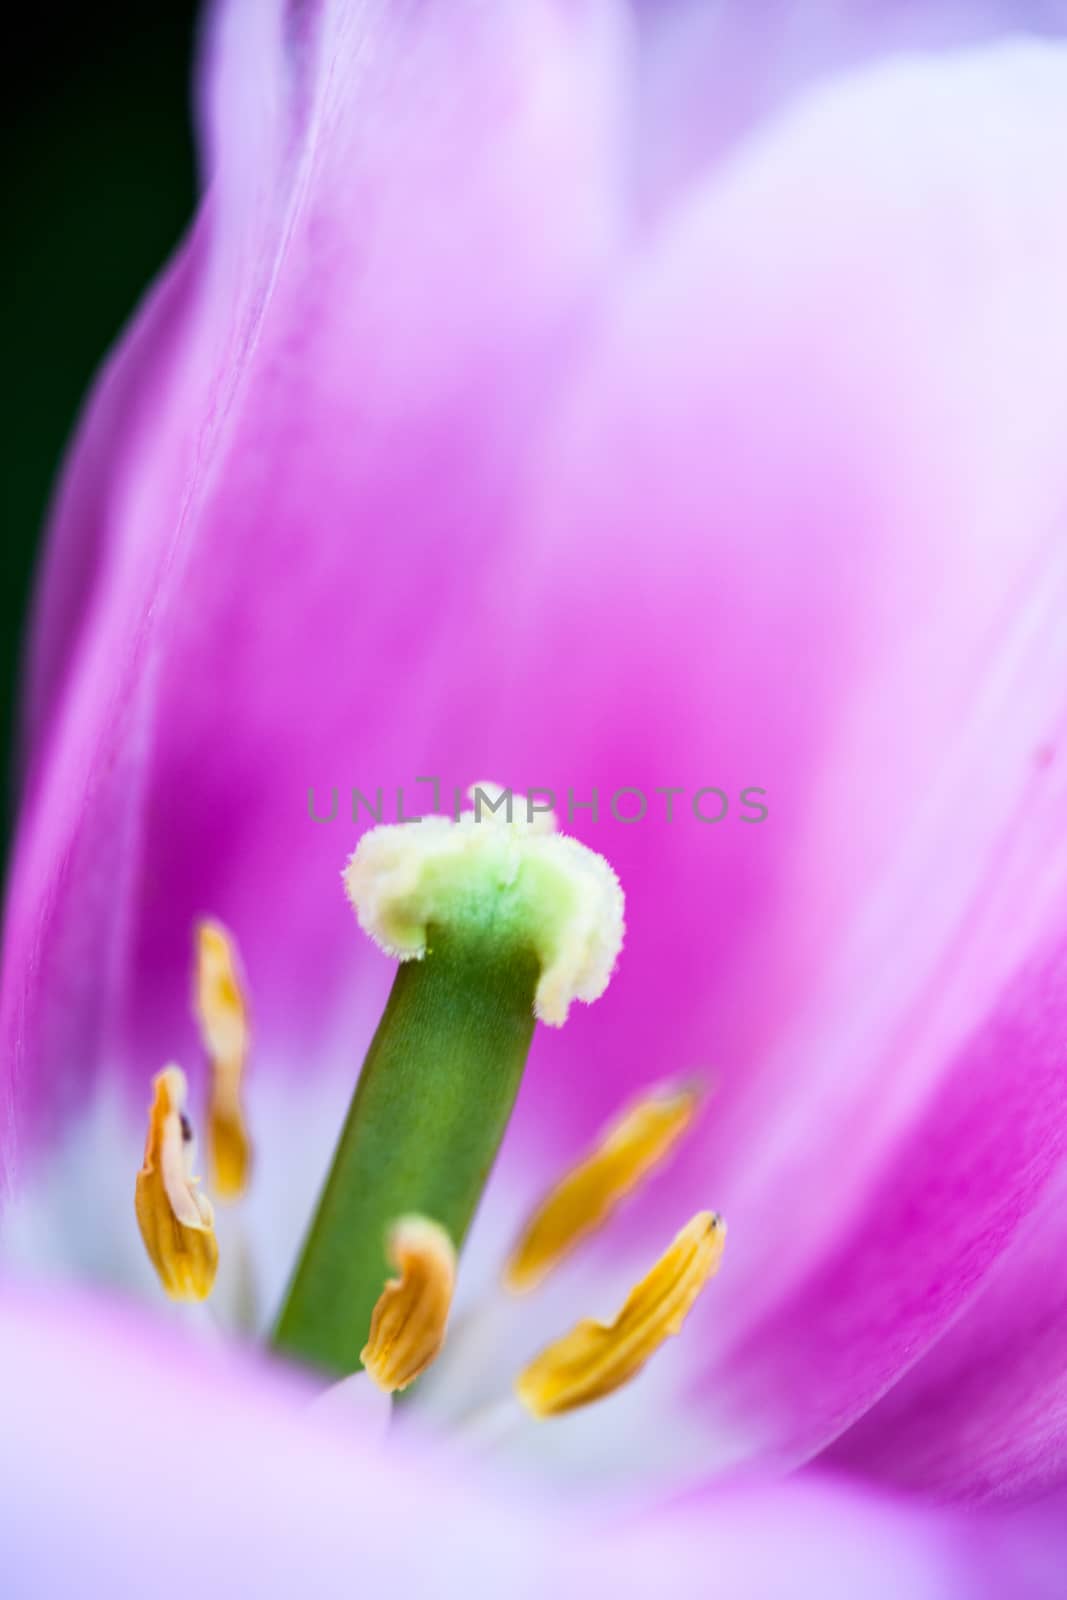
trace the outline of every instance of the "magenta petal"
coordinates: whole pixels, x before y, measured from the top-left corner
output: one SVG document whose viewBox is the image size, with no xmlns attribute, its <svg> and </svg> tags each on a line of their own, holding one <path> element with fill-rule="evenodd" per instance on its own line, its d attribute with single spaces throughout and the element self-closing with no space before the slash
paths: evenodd
<svg viewBox="0 0 1067 1600">
<path fill-rule="evenodd" d="M 202 240 L 194 236 L 158 286 L 100 380 L 96 400 L 83 424 L 55 510 L 43 580 L 36 602 L 27 697 L 22 804 L 6 903 L 0 1017 L 0 1202 L 15 1180 L 16 1158 L 87 1099 L 113 1046 L 116 1019 L 116 984 L 123 962 L 126 896 L 137 870 L 144 762 L 153 710 L 154 622 L 166 602 L 178 526 L 159 526 L 157 538 L 145 536 L 145 480 L 130 467 L 152 440 L 154 468 L 151 494 L 177 502 L 196 435 L 167 428 L 174 407 L 205 411 L 204 387 L 194 376 L 178 377 L 176 343 L 196 293 Z"/>
<path fill-rule="evenodd" d="M 1067 1253 L 1067 1167 L 1063 1167 L 973 1302 L 926 1355 L 832 1448 L 832 1460 L 901 1485 L 931 1488 L 943 1495 L 989 1498 L 1029 1496 L 1062 1483 L 1067 1475 L 1067 1278 L 1062 1267 Z"/>
<path fill-rule="evenodd" d="M 925 1361 L 903 1382 L 926 1390 L 928 1440 L 936 1433 L 941 1445 L 911 1457 L 911 1483 L 950 1494 L 1039 1492 L 1060 1480 L 1067 1424 L 1060 1373 L 1049 1369 L 1064 1345 L 1049 1326 L 1055 1294 L 1048 1282 L 1047 1250 L 1025 1248 L 1026 1232 L 1043 1206 L 1050 1171 L 1063 1156 L 1065 1089 L 1061 1021 L 1067 990 L 1067 949 L 1063 949 L 1023 981 L 947 1073 L 944 1082 L 864 1196 L 839 1223 L 836 1237 L 803 1279 L 719 1358 L 730 1379 L 708 1385 L 709 1400 L 735 1428 L 760 1418 L 754 1453 L 783 1465 L 804 1459 L 881 1395 L 958 1316 L 1001 1254 L 1006 1254 L 987 1290 L 998 1304 L 996 1284 L 1002 1271 L 1013 1281 L 1013 1317 L 989 1343 L 1007 1366 L 1000 1386 L 992 1385 L 986 1420 L 995 1426 L 969 1460 L 960 1446 L 957 1377 L 935 1350 L 924 1382 Z M 803 1241 L 808 1193 L 798 1186 L 788 1225 Z M 943 1435 L 935 1417 L 947 1413 Z M 957 1334 L 944 1335 L 951 1351 Z"/>
<path fill-rule="evenodd" d="M 1067 52 L 1005 48 L 942 64 L 905 64 L 857 79 L 802 106 L 694 195 L 620 293 L 615 316 L 542 462 L 541 541 L 508 659 L 521 664 L 543 637 L 542 714 L 528 766 L 578 773 L 583 789 L 615 758 L 628 782 L 763 781 L 773 807 L 766 825 L 701 838 L 677 824 L 608 843 L 629 892 L 629 939 L 615 984 L 596 1011 L 541 1048 L 557 1069 L 530 1080 L 528 1104 L 556 1128 L 606 1110 L 610 1094 L 671 1064 L 707 1060 L 720 1083 L 700 1137 L 626 1237 L 631 1247 L 710 1200 L 730 1221 L 726 1262 L 686 1341 L 723 1460 L 767 1456 L 795 1465 L 853 1421 L 957 1316 L 1034 1205 L 1063 1154 L 1067 1111 L 1065 946 L 1067 662 L 1062 371 L 1067 360 L 1061 286 L 1067 267 L 1065 217 L 1047 202 L 1067 150 Z"/>
<path fill-rule="evenodd" d="M 509 9 L 431 5 L 402 16 L 389 6 L 222 5 L 210 34 L 205 99 L 210 184 L 191 257 L 162 291 L 101 389 L 76 450 L 47 560 L 31 693 L 33 763 L 8 901 L 2 1007 L 1 1162 L 10 1168 L 14 1144 L 83 1100 L 101 1063 L 121 1064 L 127 1013 L 137 1048 L 130 1075 L 137 1094 L 164 1056 L 192 1053 L 186 1008 L 189 923 L 205 910 L 231 918 L 246 949 L 266 1057 L 284 1019 L 304 1063 L 320 1038 L 355 937 L 337 882 L 346 841 L 307 822 L 307 786 L 413 759 L 419 738 L 388 694 L 391 657 L 408 650 L 423 668 L 435 653 L 434 616 L 470 586 L 464 572 L 506 517 L 511 461 L 564 355 L 574 314 L 611 255 L 619 225 L 617 39 L 610 15 L 595 5 Z M 423 552 L 416 594 L 422 609 L 402 614 L 415 541 Z M 532 244 L 529 210 L 552 220 Z"/>
<path fill-rule="evenodd" d="M 213 191 L 220 257 L 256 276 L 260 258 L 244 236 L 261 225 L 261 208 L 278 209 L 284 244 L 267 290 L 246 385 L 234 403 L 224 451 L 192 527 L 185 595 L 169 633 L 146 817 L 146 870 L 132 959 L 144 985 L 131 1000 L 133 1038 L 139 1051 L 183 1047 L 188 1033 L 182 973 L 191 919 L 208 907 L 233 925 L 243 945 L 256 999 L 258 1035 L 309 1067 L 336 1018 L 338 995 L 363 1024 L 371 1015 L 353 969 L 362 962 L 372 1003 L 381 996 L 385 965 L 366 960 L 337 880 L 356 831 L 346 816 L 351 784 L 373 791 L 441 768 L 443 749 L 483 765 L 481 722 L 454 677 L 480 681 L 485 650 L 496 652 L 500 621 L 492 615 L 495 566 L 517 512 L 518 466 L 571 358 L 583 307 L 612 261 L 622 233 L 619 46 L 609 15 L 596 5 L 510 9 L 432 5 L 403 20 L 391 8 L 334 6 L 307 14 L 298 50 L 270 11 L 223 10 L 212 101 L 218 154 Z M 340 826 L 322 829 L 308 819 L 308 791 L 344 788 Z M 248 66 L 249 48 L 269 60 L 263 103 Z M 284 184 L 270 186 L 271 163 L 281 166 Z"/>
<path fill-rule="evenodd" d="M 68 687 L 67 678 L 83 634 L 90 629 L 95 612 L 108 607 L 107 586 L 121 569 L 120 535 L 129 525 L 114 514 L 128 483 L 126 466 L 143 444 L 145 431 L 159 424 L 158 408 L 197 279 L 197 251 L 193 245 L 182 251 L 150 296 L 98 380 L 92 404 L 79 429 L 55 505 L 32 618 L 23 723 L 30 743 L 24 754 L 27 807 L 33 792 L 32 778 L 47 753 L 42 749 Z"/>
<path fill-rule="evenodd" d="M 7 1292 L 0 1301 L 0 1397 L 4 1418 L 0 1497 L 4 1510 L 4 1580 L 12 1594 L 136 1593 L 147 1583 L 158 1600 L 187 1600 L 189 1593 L 338 1596 L 374 1589 L 409 1595 L 587 1596 L 593 1589 L 625 1599 L 656 1593 L 703 1594 L 714 1571 L 714 1592 L 745 1600 L 781 1594 L 880 1600 L 980 1600 L 1011 1593 L 1014 1600 L 1053 1600 L 1065 1541 L 1061 1521 L 1041 1512 L 1022 1521 L 940 1515 L 820 1480 L 702 1498 L 671 1510 L 632 1508 L 625 1520 L 524 1494 L 502 1476 L 410 1439 L 384 1453 L 358 1430 L 308 1410 L 308 1391 L 288 1374 L 203 1349 L 85 1299 L 26 1299 Z"/>
</svg>

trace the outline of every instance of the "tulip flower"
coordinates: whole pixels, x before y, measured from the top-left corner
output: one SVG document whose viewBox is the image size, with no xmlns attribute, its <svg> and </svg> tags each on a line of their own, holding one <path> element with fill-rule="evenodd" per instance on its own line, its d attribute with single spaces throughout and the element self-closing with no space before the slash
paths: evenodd
<svg viewBox="0 0 1067 1600">
<path fill-rule="evenodd" d="M 715 1569 L 725 1592 L 1054 1593 L 1060 1505 L 936 1512 L 926 1501 L 1041 1502 L 1067 1471 L 1063 1256 L 1067 1154 L 1064 521 L 1067 43 L 997 37 L 989 18 L 935 5 L 921 24 L 890 7 L 868 36 L 824 18 L 813 58 L 767 24 L 679 4 L 226 3 L 211 12 L 199 70 L 204 197 L 193 229 L 100 378 L 58 492 L 31 626 L 19 825 L 7 897 L 0 1021 L 0 1259 L 9 1275 L 46 1272 L 133 1292 L 192 1327 L 268 1342 L 275 1356 L 223 1353 L 71 1292 L 5 1289 L 0 1320 L 17 1463 L 1 1481 L 18 1526 L 60 1502 L 74 1549 L 15 1546 L 28 1582 L 59 1584 L 75 1559 L 109 1581 L 151 1568 L 166 1593 L 204 1561 L 220 1589 L 373 1578 L 464 1593 L 576 1583 L 645 1594 Z M 519 821 L 459 821 L 463 793 L 488 773 L 521 797 Z M 378 1393 L 409 1387 L 382 1445 Z"/>
</svg>

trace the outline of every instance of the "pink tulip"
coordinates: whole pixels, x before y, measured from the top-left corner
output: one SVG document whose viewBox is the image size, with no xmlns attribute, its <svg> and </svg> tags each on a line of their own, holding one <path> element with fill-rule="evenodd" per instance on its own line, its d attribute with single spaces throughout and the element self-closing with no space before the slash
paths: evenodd
<svg viewBox="0 0 1067 1600">
<path fill-rule="evenodd" d="M 21 817 L 8 895 L 0 1018 L 0 1261 L 137 1288 L 158 1301 L 130 1204 L 152 1074 L 173 1057 L 203 1092 L 188 987 L 190 927 L 207 913 L 235 931 L 248 975 L 256 1042 L 246 1090 L 257 1163 L 242 1218 L 264 1326 L 287 1279 L 393 968 L 355 929 L 337 875 L 370 817 L 351 792 L 416 809 L 484 777 L 553 791 L 563 826 L 609 858 L 627 891 L 627 943 L 605 999 L 536 1039 L 517 1112 L 462 1264 L 457 1334 L 423 1388 L 435 1429 L 498 1394 L 546 1338 L 617 1301 L 689 1214 L 712 1204 L 730 1220 L 724 1269 L 645 1377 L 598 1407 L 521 1429 L 500 1448 L 521 1473 L 651 1503 L 667 1487 L 701 1495 L 611 1544 L 621 1594 L 677 1549 L 680 1582 L 721 1537 L 739 1574 L 730 1594 L 778 1594 L 786 1571 L 829 1593 L 824 1559 L 838 1539 L 873 1573 L 896 1540 L 931 1594 L 975 1594 L 989 1562 L 1049 1548 L 1052 1514 L 974 1525 L 806 1478 L 796 1490 L 746 1486 L 821 1460 L 941 1499 L 1031 1500 L 1061 1485 L 1067 1465 L 1067 844 L 1062 736 L 1067 708 L 1067 316 L 1067 45 L 1002 39 L 968 8 L 883 6 L 867 34 L 820 6 L 814 58 L 789 33 L 682 4 L 544 0 L 488 5 L 231 0 L 211 15 L 199 82 L 205 197 L 192 233 L 105 370 L 72 451 L 53 517 L 31 634 Z M 126 1418 L 133 1445 L 107 1440 L 108 1473 L 144 1472 L 145 1412 L 155 1402 L 212 1550 L 226 1541 L 224 1459 L 273 1505 L 268 1451 L 293 1457 L 311 1547 L 349 1565 L 363 1546 L 337 1475 L 367 1483 L 373 1572 L 395 1551 L 406 1467 L 309 1422 L 290 1379 L 177 1352 L 141 1324 L 9 1294 L 5 1372 L 48 1359 L 14 1395 L 14 1437 L 31 1455 L 13 1503 L 33 1507 L 53 1456 L 29 1446 L 43 1406 L 71 1495 L 110 1416 Z M 527 1207 L 641 1087 L 696 1071 L 716 1090 L 676 1159 L 534 1298 L 501 1309 L 490 1286 Z M 561 1529 L 531 1594 L 603 1548 L 541 1485 L 531 1520 L 500 1510 L 499 1561 L 513 1564 Z M 478 1561 L 477 1501 L 453 1484 L 447 1441 L 424 1447 L 417 1398 L 410 1409 L 411 1473 Z M 296 1510 L 277 1532 L 278 1570 L 305 1559 Z M 185 1414 L 208 1412 L 203 1478 Z M 784 1566 L 758 1547 L 780 1515 Z"/>
</svg>

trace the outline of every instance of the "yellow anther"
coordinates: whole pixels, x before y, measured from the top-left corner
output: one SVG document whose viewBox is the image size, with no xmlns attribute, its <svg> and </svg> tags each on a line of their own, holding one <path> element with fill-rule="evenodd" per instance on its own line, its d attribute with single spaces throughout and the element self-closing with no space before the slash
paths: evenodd
<svg viewBox="0 0 1067 1600">
<path fill-rule="evenodd" d="M 583 1238 L 600 1227 L 622 1199 L 665 1159 L 693 1120 L 701 1097 L 696 1086 L 660 1086 L 630 1107 L 607 1130 L 594 1150 L 550 1191 L 530 1219 L 505 1268 L 505 1284 L 514 1293 L 532 1290 Z"/>
<path fill-rule="evenodd" d="M 193 1129 L 184 1111 L 187 1090 L 185 1076 L 177 1066 L 171 1066 L 156 1075 L 143 1165 L 137 1177 L 135 1192 L 136 1215 L 146 1249 L 168 1295 L 179 1300 L 204 1300 L 212 1289 L 218 1265 L 218 1251 L 212 1207 L 198 1189 L 199 1180 L 192 1173 L 195 1156 Z"/>
<path fill-rule="evenodd" d="M 725 1241 L 725 1224 L 714 1212 L 699 1212 L 679 1233 L 648 1275 L 632 1290 L 617 1318 L 609 1326 L 589 1319 L 541 1352 L 520 1374 L 515 1385 L 519 1399 L 536 1418 L 545 1418 L 574 1410 L 615 1391 L 636 1375 L 668 1336 L 677 1334 L 701 1291 L 720 1263 Z"/>
<path fill-rule="evenodd" d="M 361 1353 L 361 1362 L 375 1384 L 388 1393 L 404 1389 L 432 1363 L 442 1347 L 455 1284 L 456 1254 L 452 1241 L 441 1226 L 427 1218 L 415 1215 L 401 1218 L 390 1228 L 386 1254 L 400 1275 L 388 1281 L 373 1311 L 368 1341 Z"/>
<path fill-rule="evenodd" d="M 215 1188 L 220 1198 L 231 1199 L 241 1194 L 247 1186 L 251 1152 L 241 1101 L 241 1082 L 248 1051 L 249 1035 L 248 1012 L 239 973 L 238 957 L 231 935 L 217 922 L 205 921 L 197 925 L 194 991 L 194 1008 L 212 1070 L 208 1110 L 208 1147 Z"/>
</svg>

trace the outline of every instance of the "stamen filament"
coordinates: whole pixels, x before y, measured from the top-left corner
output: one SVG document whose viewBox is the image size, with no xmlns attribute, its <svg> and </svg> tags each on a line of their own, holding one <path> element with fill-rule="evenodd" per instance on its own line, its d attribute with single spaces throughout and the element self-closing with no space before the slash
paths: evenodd
<svg viewBox="0 0 1067 1600">
<path fill-rule="evenodd" d="M 142 1167 L 135 1184 L 135 1209 L 145 1247 L 167 1294 L 177 1300 L 203 1300 L 210 1294 L 219 1264 L 212 1206 L 198 1190 L 199 1179 L 191 1174 L 196 1153 L 192 1128 L 184 1111 L 187 1089 L 184 1073 L 174 1065 L 157 1074 Z"/>
<path fill-rule="evenodd" d="M 514 1387 L 520 1400 L 534 1416 L 541 1419 L 562 1414 L 588 1404 L 627 1384 L 643 1367 L 667 1337 L 677 1334 L 704 1286 L 717 1269 L 724 1249 L 726 1226 L 715 1212 L 699 1212 L 680 1232 L 646 1277 L 633 1288 L 617 1318 L 609 1325 L 587 1319 L 542 1351 L 520 1374 Z"/>
<path fill-rule="evenodd" d="M 700 1101 L 700 1090 L 694 1085 L 680 1087 L 660 1086 L 636 1102 L 607 1129 L 597 1146 L 550 1191 L 533 1214 L 506 1265 L 505 1284 L 514 1293 L 525 1293 L 536 1287 L 582 1240 L 602 1226 L 624 1197 L 633 1191 L 670 1153 L 693 1120 Z"/>
<path fill-rule="evenodd" d="M 399 1274 L 387 1282 L 372 1314 L 369 1338 L 361 1353 L 361 1362 L 372 1381 L 387 1393 L 404 1390 L 433 1362 L 443 1345 L 455 1284 L 456 1252 L 445 1230 L 426 1217 L 413 1216 L 400 1219 L 389 1232 L 387 1254 Z"/>
</svg>

